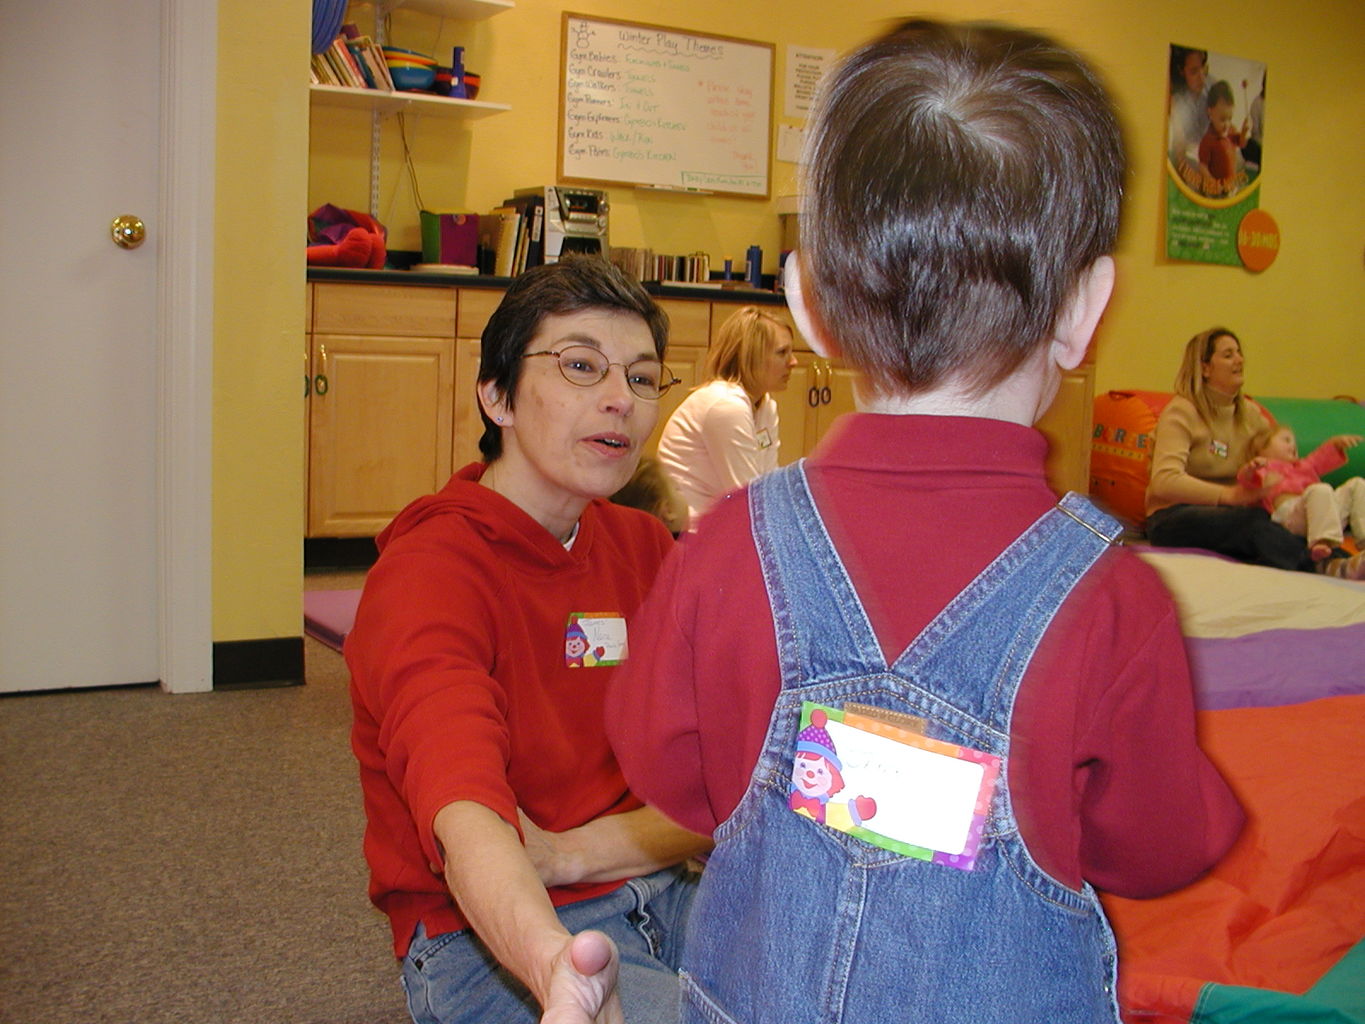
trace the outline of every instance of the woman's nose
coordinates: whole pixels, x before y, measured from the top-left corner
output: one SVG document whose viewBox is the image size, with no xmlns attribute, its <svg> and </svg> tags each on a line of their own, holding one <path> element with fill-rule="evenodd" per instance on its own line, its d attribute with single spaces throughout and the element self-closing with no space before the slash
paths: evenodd
<svg viewBox="0 0 1365 1024">
<path fill-rule="evenodd" d="M 628 412 L 634 405 L 636 397 L 628 383 L 627 368 L 619 364 L 612 364 L 609 368 L 606 376 L 599 386 L 602 404 L 606 408 L 623 413 Z"/>
</svg>

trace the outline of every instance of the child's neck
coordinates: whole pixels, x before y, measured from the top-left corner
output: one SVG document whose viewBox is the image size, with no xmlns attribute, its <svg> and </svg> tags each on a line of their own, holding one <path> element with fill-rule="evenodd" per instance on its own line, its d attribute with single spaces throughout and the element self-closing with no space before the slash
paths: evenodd
<svg viewBox="0 0 1365 1024">
<path fill-rule="evenodd" d="M 989 418 L 1031 426 L 1045 413 L 1055 397 L 1061 372 L 1052 364 L 1043 365 L 1042 359 L 1035 357 L 1004 381 L 984 392 L 975 393 L 954 382 L 932 390 L 909 395 L 901 394 L 858 396 L 859 411 L 897 415 L 929 415 Z"/>
</svg>

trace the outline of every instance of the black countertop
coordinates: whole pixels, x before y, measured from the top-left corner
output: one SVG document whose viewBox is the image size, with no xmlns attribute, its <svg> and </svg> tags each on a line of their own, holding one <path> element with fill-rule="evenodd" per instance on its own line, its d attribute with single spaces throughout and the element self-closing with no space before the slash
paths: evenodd
<svg viewBox="0 0 1365 1024">
<path fill-rule="evenodd" d="M 375 283 L 391 285 L 505 289 L 511 284 L 512 277 L 469 275 L 389 269 L 364 269 L 308 266 L 307 281 Z M 662 285 L 656 282 L 647 282 L 644 287 L 651 295 L 661 298 L 694 299 L 762 305 L 783 305 L 785 301 L 783 293 L 744 287 L 723 288 L 678 284 Z"/>
</svg>

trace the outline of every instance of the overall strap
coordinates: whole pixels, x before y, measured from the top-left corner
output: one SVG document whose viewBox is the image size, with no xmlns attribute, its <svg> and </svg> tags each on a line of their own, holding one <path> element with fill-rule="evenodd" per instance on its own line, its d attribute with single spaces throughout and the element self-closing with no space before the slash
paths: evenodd
<svg viewBox="0 0 1365 1024">
<path fill-rule="evenodd" d="M 1007 733 L 1017 688 L 1039 642 L 1074 586 L 1122 532 L 1122 525 L 1079 494 L 1070 492 L 1032 524 L 948 604 L 896 660 L 892 670 L 903 679 L 924 679 L 937 695 L 1001 733 Z"/>
<path fill-rule="evenodd" d="M 811 496 L 802 460 L 753 480 L 748 493 L 753 534 L 774 619 L 783 690 L 807 682 L 847 676 L 851 659 L 863 661 L 867 672 L 884 672 L 887 667 L 865 611 Z"/>
<path fill-rule="evenodd" d="M 988 720 L 1006 723 L 1013 694 L 1007 683 L 1016 683 L 1053 615 L 1075 583 L 1122 531 L 1122 526 L 1079 494 L 1068 493 L 962 591 L 897 659 L 891 670 L 906 680 L 929 671 L 939 696 L 966 701 Z M 867 615 L 811 495 L 802 460 L 755 480 L 748 490 L 753 533 L 773 613 L 783 688 L 847 676 L 852 671 L 883 674 L 889 670 Z M 956 662 L 959 667 L 950 674 L 962 680 L 962 694 L 938 679 L 938 666 Z M 968 680 L 982 678 L 977 669 L 1001 681 L 984 692 Z"/>
</svg>

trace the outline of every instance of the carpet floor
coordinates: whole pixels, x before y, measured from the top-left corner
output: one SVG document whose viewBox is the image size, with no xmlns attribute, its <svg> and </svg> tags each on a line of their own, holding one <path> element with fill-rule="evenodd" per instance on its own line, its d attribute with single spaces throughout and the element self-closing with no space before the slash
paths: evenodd
<svg viewBox="0 0 1365 1024">
<path fill-rule="evenodd" d="M 342 656 L 306 638 L 306 686 L 171 696 L 149 687 L 9 696 L 0 705 L 0 1023 L 17 1024 L 401 1024 L 408 1022 L 385 920 L 368 902 L 361 844 L 364 819 L 354 760 L 349 749 L 350 710 Z M 310 576 L 309 586 L 358 587 L 355 573 L 322 581 Z"/>
</svg>

